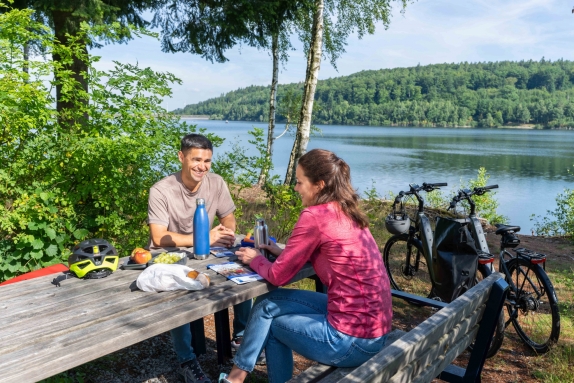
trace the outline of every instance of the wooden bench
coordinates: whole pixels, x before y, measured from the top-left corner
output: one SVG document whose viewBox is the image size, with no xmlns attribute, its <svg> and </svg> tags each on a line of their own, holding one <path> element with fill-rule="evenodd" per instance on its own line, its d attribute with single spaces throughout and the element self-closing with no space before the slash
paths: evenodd
<svg viewBox="0 0 574 383">
<path fill-rule="evenodd" d="M 488 347 L 494 333 L 498 316 L 502 308 L 508 287 L 502 274 L 494 273 L 469 291 L 449 304 L 443 303 L 409 294 L 394 291 L 393 296 L 431 306 L 441 309 L 415 328 L 407 333 L 397 330 L 390 333 L 384 349 L 368 361 L 356 368 L 338 368 L 321 364 L 315 365 L 290 380 L 291 383 L 310 382 L 330 383 L 335 382 L 355 383 L 366 382 L 429 382 L 436 378 L 450 382 L 479 382 Z M 466 369 L 451 364 L 453 360 L 471 345 L 476 339 Z"/>
</svg>

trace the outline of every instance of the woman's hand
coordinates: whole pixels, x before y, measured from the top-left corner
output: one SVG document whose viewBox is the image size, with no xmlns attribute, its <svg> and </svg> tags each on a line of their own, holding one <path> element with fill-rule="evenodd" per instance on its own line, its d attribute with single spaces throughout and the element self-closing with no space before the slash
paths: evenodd
<svg viewBox="0 0 574 383">
<path fill-rule="evenodd" d="M 271 241 L 268 242 L 271 243 L 267 245 L 261 244 L 259 247 L 259 248 L 267 250 L 269 252 L 276 257 L 277 257 L 282 253 L 283 249 L 278 246 L 277 245 L 275 242 Z"/>
<path fill-rule="evenodd" d="M 247 265 L 249 265 L 254 258 L 260 255 L 262 255 L 259 251 L 259 250 L 249 247 L 240 247 L 235 253 L 240 261 Z"/>
</svg>

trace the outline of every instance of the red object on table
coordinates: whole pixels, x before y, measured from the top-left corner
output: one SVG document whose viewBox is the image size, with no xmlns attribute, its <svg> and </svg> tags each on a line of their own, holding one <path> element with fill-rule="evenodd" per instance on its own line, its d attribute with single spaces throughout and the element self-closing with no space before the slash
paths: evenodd
<svg viewBox="0 0 574 383">
<path fill-rule="evenodd" d="M 56 273 L 68 271 L 70 269 L 63 264 L 56 264 L 51 266 L 37 270 L 29 272 L 13 278 L 4 282 L 0 283 L 0 286 L 18 282 L 39 277 Z"/>
</svg>

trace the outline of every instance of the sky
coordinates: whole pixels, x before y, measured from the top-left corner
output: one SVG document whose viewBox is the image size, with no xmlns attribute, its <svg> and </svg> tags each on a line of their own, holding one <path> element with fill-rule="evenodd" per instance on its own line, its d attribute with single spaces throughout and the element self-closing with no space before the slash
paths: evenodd
<svg viewBox="0 0 574 383">
<path fill-rule="evenodd" d="M 402 14 L 397 2 L 388 30 L 379 24 L 375 33 L 359 39 L 355 34 L 348 37 L 346 51 L 338 60 L 336 69 L 326 60 L 322 61 L 319 79 L 343 76 L 362 71 L 441 63 L 476 62 L 510 60 L 539 60 L 543 57 L 548 60 L 574 60 L 574 16 L 572 12 L 574 1 L 552 0 L 421 0 L 410 4 Z M 171 72 L 182 80 L 182 85 L 173 85 L 173 96 L 164 100 L 162 106 L 170 110 L 218 96 L 233 90 L 253 85 L 269 85 L 271 81 L 272 62 L 268 51 L 242 46 L 227 52 L 228 61 L 224 63 L 212 63 L 198 56 L 187 53 L 162 53 L 159 41 L 149 37 L 135 39 L 126 44 L 108 45 L 90 52 L 102 57 L 97 66 L 100 70 L 112 69 L 112 60 L 128 63 L 137 63 L 142 67 L 149 67 L 156 71 Z M 300 44 L 294 35 L 292 42 L 296 50 L 289 52 L 289 61 L 280 68 L 279 84 L 304 81 L 306 65 L 305 55 Z"/>
</svg>

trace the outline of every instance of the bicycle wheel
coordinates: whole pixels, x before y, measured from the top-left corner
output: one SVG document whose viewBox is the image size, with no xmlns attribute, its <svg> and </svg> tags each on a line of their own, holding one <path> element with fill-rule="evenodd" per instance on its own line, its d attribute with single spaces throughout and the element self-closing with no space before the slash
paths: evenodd
<svg viewBox="0 0 574 383">
<path fill-rule="evenodd" d="M 489 347 L 486 357 L 489 358 L 495 355 L 501 347 L 504 339 L 505 323 L 504 318 L 504 314 L 505 313 L 501 312 L 498 319 L 498 322 L 493 335 L 493 338 Z M 490 275 L 492 272 L 488 266 L 479 264 L 475 280 L 475 285 Z M 472 345 L 468 348 L 472 351 Z"/>
<path fill-rule="evenodd" d="M 429 297 L 432 289 L 432 283 L 427 264 L 423 254 L 422 250 L 413 244 L 408 242 L 408 234 L 394 235 L 386 244 L 383 253 L 383 259 L 391 284 L 394 289 L 421 296 Z"/>
<path fill-rule="evenodd" d="M 531 264 L 528 260 L 521 258 L 514 258 L 507 262 L 508 271 L 507 282 L 512 286 L 506 306 L 508 315 L 517 333 L 526 344 L 539 354 L 548 352 L 552 344 L 558 341 L 560 330 L 560 319 L 557 299 L 554 288 L 545 271 L 537 264 Z"/>
</svg>

